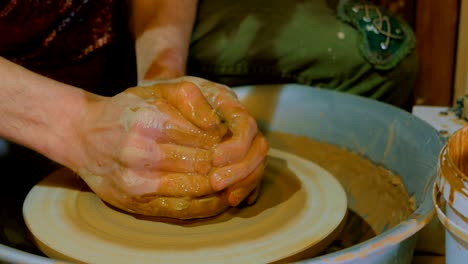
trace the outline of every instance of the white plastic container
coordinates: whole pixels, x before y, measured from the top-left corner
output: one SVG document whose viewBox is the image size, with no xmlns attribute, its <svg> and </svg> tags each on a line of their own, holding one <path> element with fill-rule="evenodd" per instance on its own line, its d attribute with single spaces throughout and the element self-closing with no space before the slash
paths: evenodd
<svg viewBox="0 0 468 264">
<path fill-rule="evenodd" d="M 446 229 L 446 264 L 468 263 L 468 165 L 468 127 L 464 127 L 451 136 L 439 155 L 438 173 L 438 177 L 434 185 L 433 192 L 433 196 L 434 204 L 438 217 Z"/>
</svg>

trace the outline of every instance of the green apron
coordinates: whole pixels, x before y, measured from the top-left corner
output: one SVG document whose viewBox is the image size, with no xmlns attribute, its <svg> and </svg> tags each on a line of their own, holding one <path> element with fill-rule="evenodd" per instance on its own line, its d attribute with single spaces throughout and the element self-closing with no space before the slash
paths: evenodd
<svg viewBox="0 0 468 264">
<path fill-rule="evenodd" d="M 201 0 L 199 7 L 199 13 L 191 43 L 188 74 L 206 78 L 233 86 L 251 84 L 288 83 L 298 83 L 360 95 L 400 106 L 406 106 L 410 101 L 416 73 L 416 55 L 414 51 L 414 36 L 407 25 L 381 8 L 376 9 L 369 6 L 367 20 L 364 7 L 357 1 L 295 0 L 288 1 L 280 0 L 263 1 L 259 0 Z M 375 34 L 376 30 L 365 30 L 377 22 L 378 14 L 390 21 L 394 31 L 398 31 L 404 37 L 391 39 L 390 49 L 380 51 L 378 44 L 386 39 L 388 23 L 382 22 L 382 34 Z M 383 56 L 387 60 L 379 64 L 378 56 Z"/>
</svg>

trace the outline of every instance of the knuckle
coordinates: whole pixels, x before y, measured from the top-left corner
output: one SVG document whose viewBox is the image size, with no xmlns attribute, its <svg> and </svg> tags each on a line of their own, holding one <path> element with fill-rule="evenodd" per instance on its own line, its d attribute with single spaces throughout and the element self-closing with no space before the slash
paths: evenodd
<svg viewBox="0 0 468 264">
<path fill-rule="evenodd" d="M 199 90 L 198 86 L 191 82 L 187 81 L 183 81 L 179 84 L 178 88 L 188 94 L 190 94 L 198 92 Z"/>
</svg>

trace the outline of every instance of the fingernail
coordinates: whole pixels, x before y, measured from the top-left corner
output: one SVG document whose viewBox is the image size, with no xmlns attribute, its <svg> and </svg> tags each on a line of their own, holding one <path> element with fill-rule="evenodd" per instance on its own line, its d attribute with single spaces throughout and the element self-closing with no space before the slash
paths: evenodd
<svg viewBox="0 0 468 264">
<path fill-rule="evenodd" d="M 222 172 L 216 171 L 218 172 L 213 172 L 211 176 L 210 177 L 210 181 L 212 186 L 214 190 L 218 191 L 223 189 L 231 184 L 234 179 L 233 179 L 232 175 L 232 171 L 230 169 L 226 170 L 222 170 Z"/>
</svg>

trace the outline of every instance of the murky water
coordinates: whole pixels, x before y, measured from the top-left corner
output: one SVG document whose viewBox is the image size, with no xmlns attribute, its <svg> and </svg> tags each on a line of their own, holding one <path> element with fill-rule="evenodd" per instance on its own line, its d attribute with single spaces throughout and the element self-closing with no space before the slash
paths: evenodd
<svg viewBox="0 0 468 264">
<path fill-rule="evenodd" d="M 340 234 L 320 255 L 323 255 L 335 252 L 355 245 L 365 241 L 376 236 L 376 233 L 366 221 L 360 216 L 356 213 L 348 209 L 348 215 L 345 221 L 344 227 Z"/>
</svg>

